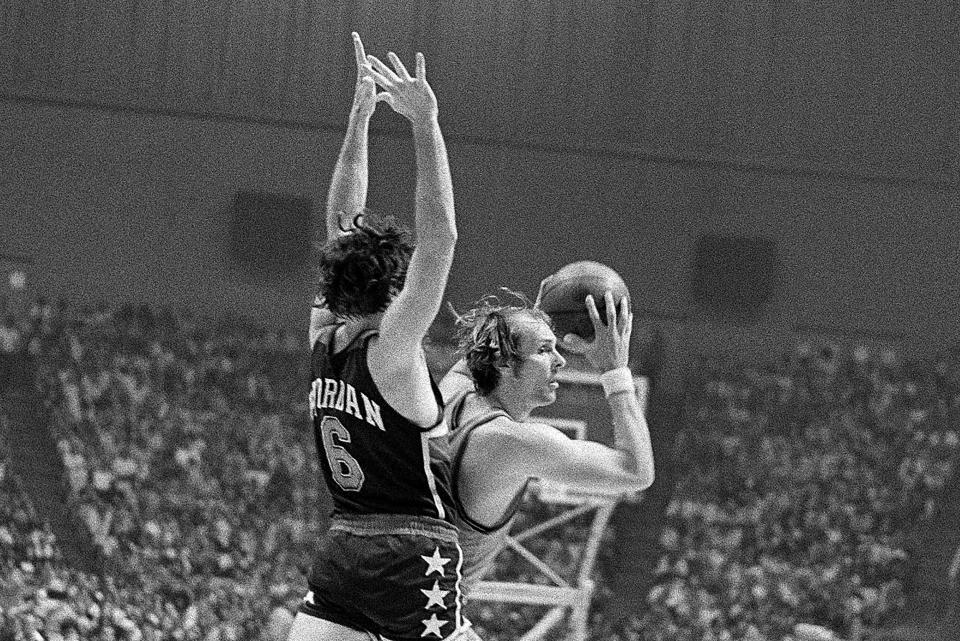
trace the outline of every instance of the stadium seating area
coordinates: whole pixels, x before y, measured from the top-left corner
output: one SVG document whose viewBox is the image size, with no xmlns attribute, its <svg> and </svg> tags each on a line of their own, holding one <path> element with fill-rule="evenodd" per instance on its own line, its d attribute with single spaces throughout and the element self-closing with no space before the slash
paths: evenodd
<svg viewBox="0 0 960 641">
<path fill-rule="evenodd" d="M 649 611 L 619 632 L 620 639 L 786 639 L 797 622 L 816 622 L 853 639 L 893 618 L 903 607 L 916 531 L 933 511 L 937 494 L 951 475 L 957 454 L 960 393 L 958 362 L 944 359 L 934 363 L 900 363 L 892 351 L 873 357 L 861 347 L 844 358 L 828 348 L 816 353 L 803 346 L 797 353 L 763 368 L 705 364 L 702 378 L 688 383 L 686 420 L 673 462 L 685 470 L 668 510 L 656 587 L 648 594 Z"/>
<path fill-rule="evenodd" d="M 72 614 L 82 621 L 83 638 L 259 639 L 278 606 L 289 612 L 303 595 L 302 574 L 318 522 L 312 506 L 317 490 L 312 442 L 301 428 L 306 414 L 303 351 L 289 335 L 240 327 L 199 326 L 186 316 L 154 315 L 149 309 L 127 309 L 112 313 L 100 309 L 36 322 L 34 350 L 72 492 L 73 506 L 89 528 L 110 572 L 107 581 L 88 576 L 72 584 L 84 597 L 102 603 L 94 618 L 77 605 Z"/>
<path fill-rule="evenodd" d="M 33 356 L 71 488 L 71 507 L 89 529 L 105 561 L 104 577 L 68 570 L 47 527 L 40 523 L 4 459 L 0 463 L 0 641 L 37 638 L 100 639 L 256 640 L 283 629 L 303 592 L 303 576 L 319 526 L 317 462 L 306 421 L 307 354 L 300 336 L 147 308 L 78 310 L 38 303 L 32 311 L 23 343 Z M 661 533 L 662 554 L 647 611 L 613 627 L 600 616 L 594 622 L 595 640 L 786 640 L 797 621 L 819 623 L 850 637 L 889 620 L 902 609 L 911 571 L 912 535 L 918 522 L 930 514 L 957 457 L 960 410 L 960 363 L 947 358 L 930 363 L 901 363 L 894 355 L 802 350 L 760 368 L 710 362 L 687 387 L 686 423 L 674 454 L 658 453 L 660 465 L 677 464 L 683 471 Z M 487 640 L 511 639 L 534 622 L 539 609 L 473 604 L 472 615 Z M 535 545 L 563 573 L 573 573 L 587 532 L 581 523 Z M 537 580 L 515 559 L 505 558 L 495 572 L 498 579 Z M 551 509 L 534 502 L 531 515 Z"/>
<path fill-rule="evenodd" d="M 92 578 L 70 569 L 65 564 L 54 536 L 47 524 L 41 521 L 18 479 L 10 472 L 9 443 L 6 438 L 7 431 L 6 418 L 0 418 L 4 428 L 0 432 L 0 638 L 5 641 L 23 638 L 34 639 L 30 634 L 33 630 L 60 629 L 62 623 L 67 639 L 80 639 L 78 628 L 68 632 L 67 615 L 61 599 L 83 592 L 92 595 Z M 74 604 L 78 608 L 93 604 L 85 602 Z"/>
</svg>

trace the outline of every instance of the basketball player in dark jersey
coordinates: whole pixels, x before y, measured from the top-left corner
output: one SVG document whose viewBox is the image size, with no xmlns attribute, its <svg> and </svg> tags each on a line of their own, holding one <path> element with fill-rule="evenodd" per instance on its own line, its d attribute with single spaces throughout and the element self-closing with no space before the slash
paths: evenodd
<svg viewBox="0 0 960 641">
<path fill-rule="evenodd" d="M 556 401 L 557 374 L 567 361 L 557 350 L 557 341 L 546 313 L 528 304 L 507 307 L 490 298 L 458 319 L 460 346 L 465 356 L 441 381 L 450 433 L 454 499 L 458 506 L 457 521 L 464 558 L 464 588 L 466 593 L 482 576 L 505 543 L 507 533 L 529 482 L 533 479 L 562 483 L 579 489 L 627 493 L 646 489 L 654 480 L 654 465 L 649 431 L 628 362 L 632 319 L 625 297 L 615 306 L 612 293 L 606 292 L 607 325 L 602 323 L 593 297 L 587 297 L 586 306 L 596 332 L 590 344 L 574 334 L 564 337 L 563 347 L 583 357 L 598 370 L 614 423 L 614 448 L 586 440 L 572 440 L 555 428 L 530 419 L 531 411 Z"/>
<path fill-rule="evenodd" d="M 414 77 L 393 53 L 388 54 L 392 68 L 364 52 L 359 36 L 353 34 L 358 76 L 347 133 L 330 186 L 326 214 L 327 241 L 320 260 L 320 291 L 312 313 L 310 332 L 312 351 L 310 404 L 321 469 L 334 502 L 331 528 L 319 543 L 306 594 L 287 638 L 292 641 L 389 639 L 393 641 L 448 638 L 461 627 L 459 577 L 461 562 L 456 529 L 451 525 L 449 475 L 441 397 L 429 373 L 421 343 L 440 306 L 457 238 L 451 180 L 445 146 L 438 123 L 436 98 L 426 80 L 424 58 L 418 52 Z M 366 197 L 368 122 L 378 102 L 385 102 L 411 122 L 417 165 L 415 216 L 417 242 L 414 248 L 406 231 L 389 221 L 374 223 L 362 215 Z"/>
</svg>

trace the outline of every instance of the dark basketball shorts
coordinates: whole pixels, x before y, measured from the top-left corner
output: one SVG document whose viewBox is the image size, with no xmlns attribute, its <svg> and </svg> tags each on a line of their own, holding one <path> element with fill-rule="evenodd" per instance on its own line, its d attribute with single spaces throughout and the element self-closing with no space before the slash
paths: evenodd
<svg viewBox="0 0 960 641">
<path fill-rule="evenodd" d="M 299 609 L 303 613 L 394 641 L 419 641 L 423 639 L 446 639 L 466 626 L 461 614 L 462 596 L 460 591 L 462 558 L 455 527 L 443 521 L 426 517 L 376 514 L 372 515 L 337 515 L 321 543 L 308 580 L 308 592 Z"/>
</svg>

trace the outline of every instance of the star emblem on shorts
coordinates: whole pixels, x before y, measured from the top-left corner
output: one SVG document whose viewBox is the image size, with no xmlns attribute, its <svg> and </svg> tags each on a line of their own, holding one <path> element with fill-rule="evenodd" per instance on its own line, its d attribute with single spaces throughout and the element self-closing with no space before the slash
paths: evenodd
<svg viewBox="0 0 960 641">
<path fill-rule="evenodd" d="M 447 609 L 443 601 L 446 596 L 451 591 L 441 590 L 439 587 L 439 582 L 435 581 L 433 588 L 429 590 L 422 589 L 420 590 L 424 595 L 428 597 L 428 602 L 424 609 L 429 609 L 435 605 L 445 609 Z"/>
<path fill-rule="evenodd" d="M 433 613 L 430 619 L 422 620 L 423 625 L 425 626 L 425 630 L 419 635 L 422 637 L 432 634 L 439 638 L 443 636 L 440 630 L 442 626 L 446 625 L 448 621 L 438 619 L 436 613 Z"/>
<path fill-rule="evenodd" d="M 440 554 L 439 547 L 435 547 L 435 550 L 432 556 L 421 555 L 421 558 L 429 565 L 424 576 L 428 576 L 435 571 L 439 573 L 441 577 L 445 575 L 443 566 L 452 559 L 442 557 Z"/>
</svg>

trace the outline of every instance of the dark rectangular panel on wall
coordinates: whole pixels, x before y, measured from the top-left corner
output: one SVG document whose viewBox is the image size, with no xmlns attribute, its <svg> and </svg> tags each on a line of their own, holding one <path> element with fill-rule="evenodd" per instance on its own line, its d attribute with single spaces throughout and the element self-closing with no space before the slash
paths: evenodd
<svg viewBox="0 0 960 641">
<path fill-rule="evenodd" d="M 230 256 L 233 263 L 249 271 L 266 273 L 294 270 L 304 265 L 310 252 L 312 235 L 311 224 L 312 199 L 280 194 L 251 191 L 240 191 L 235 195 L 230 233 Z"/>
<path fill-rule="evenodd" d="M 773 291 L 777 262 L 777 248 L 774 240 L 760 237 L 744 237 L 707 234 L 697 238 L 693 271 L 693 292 L 698 305 L 708 313 L 753 320 L 760 317 Z"/>
</svg>

